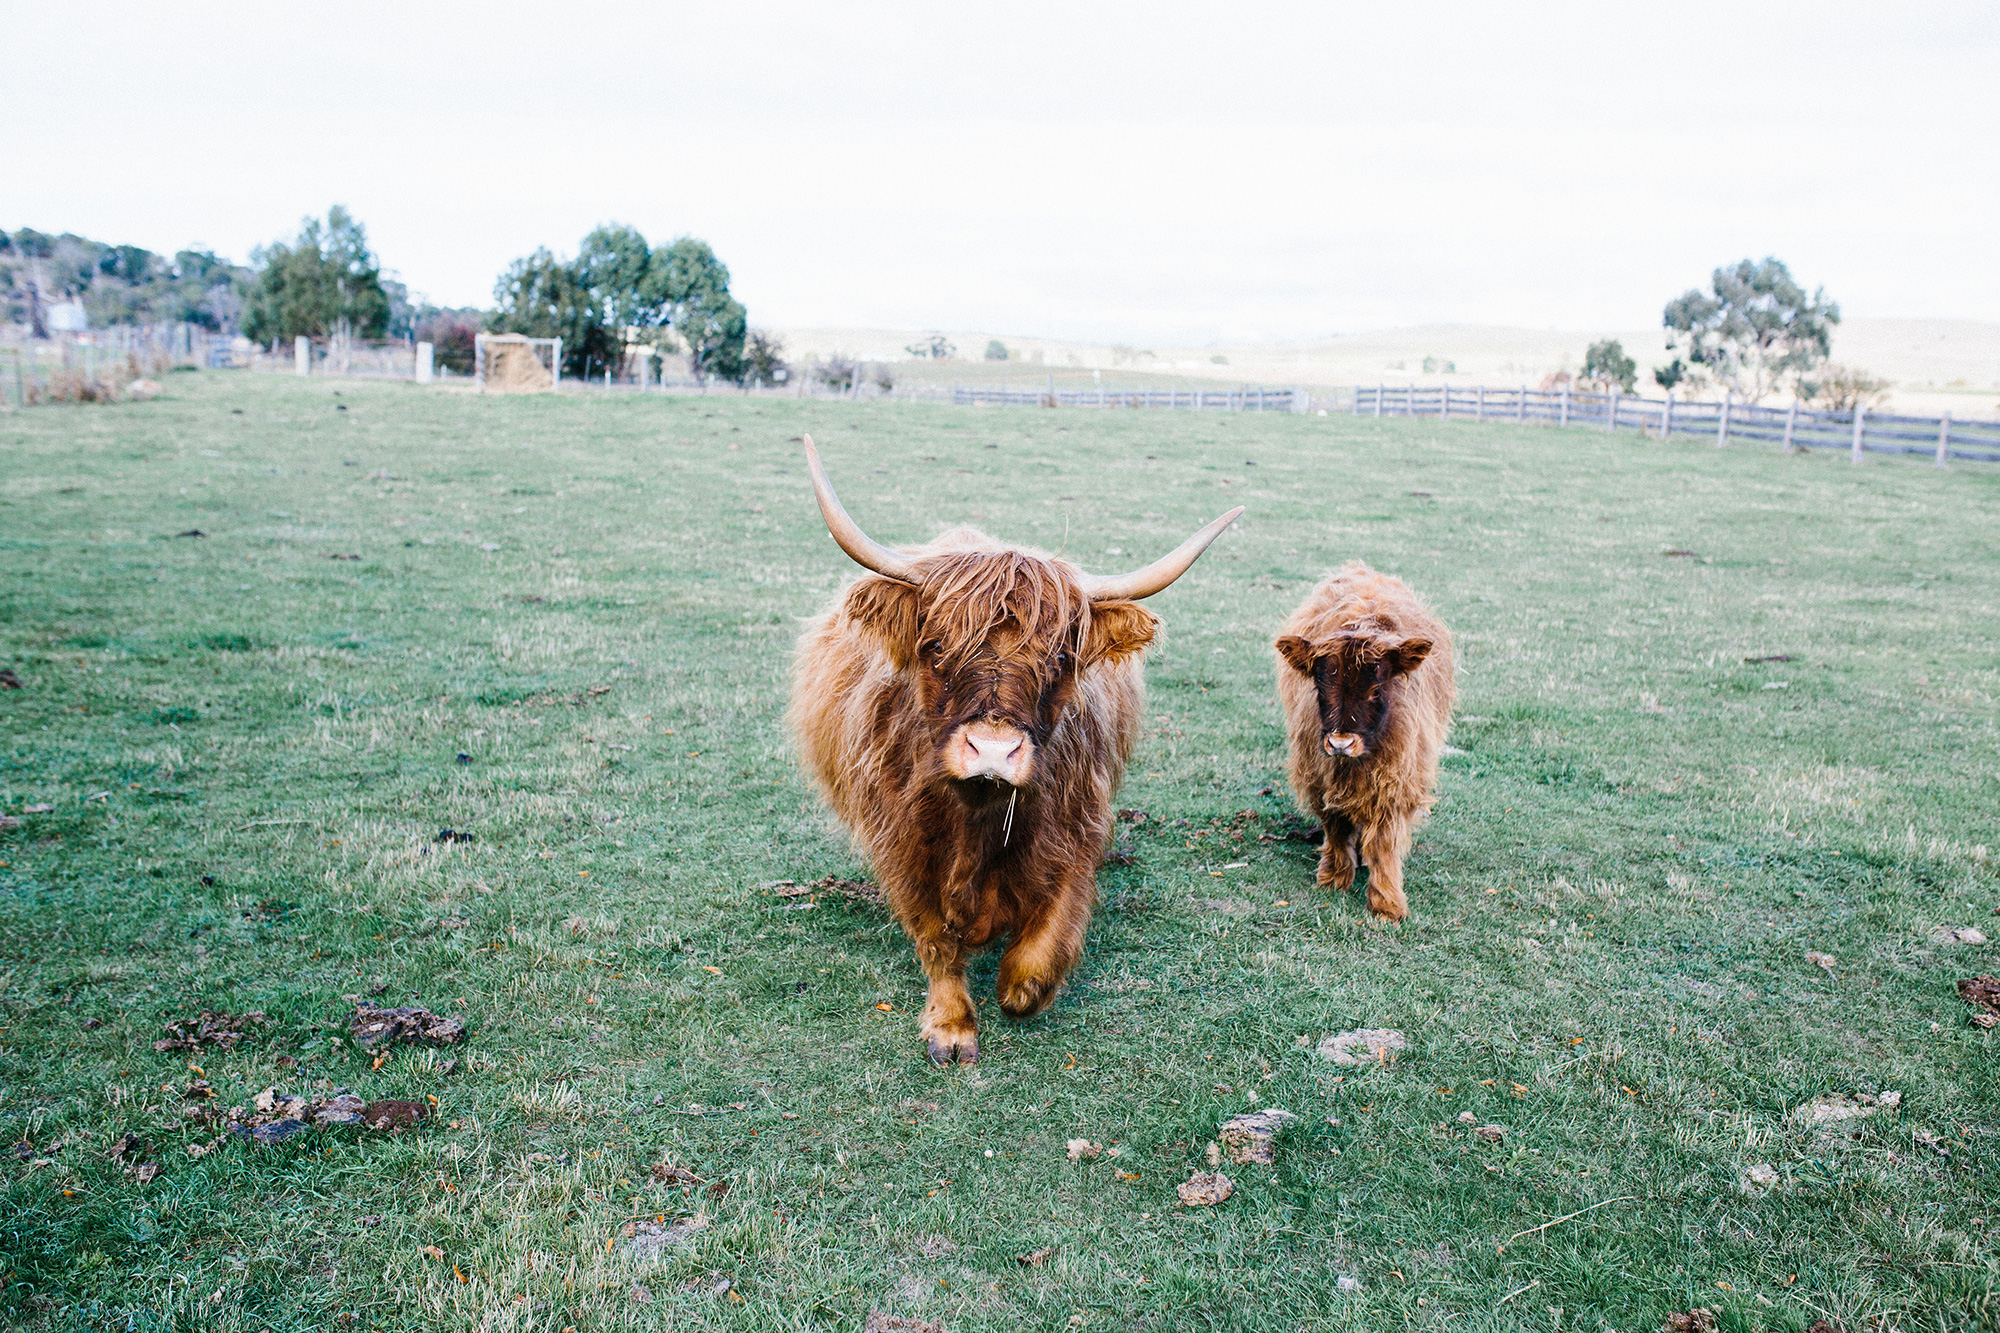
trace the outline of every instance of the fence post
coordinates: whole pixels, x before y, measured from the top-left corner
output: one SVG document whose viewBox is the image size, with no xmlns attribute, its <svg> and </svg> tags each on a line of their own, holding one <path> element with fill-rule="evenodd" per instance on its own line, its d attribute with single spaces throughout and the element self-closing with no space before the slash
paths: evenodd
<svg viewBox="0 0 2000 1333">
<path fill-rule="evenodd" d="M 1666 393 L 1662 409 L 1661 439 L 1665 441 L 1669 438 L 1672 430 L 1673 412 L 1673 393 L 1669 389 Z"/>
<path fill-rule="evenodd" d="M 434 374 L 434 343 L 427 341 L 416 343 L 416 354 L 414 376 L 416 383 L 427 384 L 432 382 Z"/>
<path fill-rule="evenodd" d="M 1734 392 L 1726 390 L 1724 400 L 1719 411 L 1717 441 L 1715 446 L 1719 449 L 1725 447 L 1727 443 L 1730 412 Z"/>
<path fill-rule="evenodd" d="M 1383 406 L 1386 388 L 1385 384 L 1378 384 L 1375 394 L 1373 415 L 1379 419 L 1383 414 Z"/>
<path fill-rule="evenodd" d="M 1864 449 L 1865 421 L 1865 407 L 1857 403 L 1854 413 L 1854 422 L 1850 462 L 1856 464 L 1861 463 Z"/>
<path fill-rule="evenodd" d="M 1606 427 L 1607 433 L 1614 433 L 1616 428 L 1618 408 L 1621 390 L 1619 386 L 1613 386 L 1609 392 Z"/>
<path fill-rule="evenodd" d="M 1563 427 L 1567 427 L 1571 395 L 1571 385 L 1566 381 L 1561 388 L 1559 425 Z"/>
<path fill-rule="evenodd" d="M 1483 421 L 1484 414 L 1485 389 L 1483 382 L 1476 387 L 1475 394 L 1475 420 Z"/>
<path fill-rule="evenodd" d="M 295 339 L 294 345 L 295 359 L 295 373 L 302 376 L 310 374 L 310 339 L 304 335 L 298 335 Z"/>
<path fill-rule="evenodd" d="M 1789 454 L 1795 451 L 1794 441 L 1796 421 L 1798 410 L 1798 401 L 1796 397 L 1792 400 L 1788 411 L 1784 433 L 1782 453 Z"/>
<path fill-rule="evenodd" d="M 1516 421 L 1524 424 L 1526 420 L 1526 397 L 1528 390 L 1524 382 L 1518 391 Z"/>
<path fill-rule="evenodd" d="M 1946 468 L 1948 463 L 1951 422 L 1950 413 L 1946 412 L 1941 418 L 1934 463 L 1936 468 Z"/>
</svg>

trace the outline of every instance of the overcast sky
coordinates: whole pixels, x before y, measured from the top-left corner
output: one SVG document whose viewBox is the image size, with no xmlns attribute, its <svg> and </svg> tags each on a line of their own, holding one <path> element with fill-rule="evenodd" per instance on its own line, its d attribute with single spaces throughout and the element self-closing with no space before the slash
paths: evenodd
<svg viewBox="0 0 2000 1333">
<path fill-rule="evenodd" d="M 757 325 L 968 328 L 1151 344 L 1306 337 L 1444 320 L 1585 330 L 1655 327 L 1664 301 L 1735 258 L 1775 254 L 1854 315 L 2000 318 L 1998 8 L 1988 0 L 1923 4 L 1174 4 L 734 4 L 224 5 L 0 0 L 7 40 L 8 133 L 0 221 L 169 251 L 196 242 L 238 259 L 338 201 L 361 217 L 385 266 L 441 304 L 487 304 L 499 269 L 539 245 L 567 253 L 600 221 L 630 222 L 656 242 L 691 233 L 714 244 Z"/>
</svg>

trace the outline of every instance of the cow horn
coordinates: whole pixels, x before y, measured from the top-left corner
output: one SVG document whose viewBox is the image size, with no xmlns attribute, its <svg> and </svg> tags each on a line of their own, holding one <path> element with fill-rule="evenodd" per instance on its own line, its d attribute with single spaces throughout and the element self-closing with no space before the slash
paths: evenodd
<svg viewBox="0 0 2000 1333">
<path fill-rule="evenodd" d="M 1238 506 L 1209 523 L 1172 552 L 1142 569 L 1120 576 L 1083 575 L 1081 581 L 1084 590 L 1091 601 L 1139 600 L 1162 591 L 1180 577 L 1221 533 L 1244 511 Z"/>
<path fill-rule="evenodd" d="M 921 581 L 910 559 L 873 540 L 848 515 L 834 491 L 821 463 L 810 436 L 803 437 L 808 467 L 817 501 L 829 531 L 842 550 L 863 567 L 889 578 L 918 585 Z"/>
</svg>

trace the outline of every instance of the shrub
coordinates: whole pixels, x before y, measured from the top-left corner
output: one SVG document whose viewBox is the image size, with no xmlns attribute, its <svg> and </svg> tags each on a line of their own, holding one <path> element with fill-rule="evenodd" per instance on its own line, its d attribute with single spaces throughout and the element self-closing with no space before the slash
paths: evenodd
<svg viewBox="0 0 2000 1333">
<path fill-rule="evenodd" d="M 814 378 L 827 387 L 837 391 L 846 391 L 852 388 L 859 368 L 856 362 L 839 354 L 835 354 L 828 360 L 816 366 L 813 371 Z"/>
<path fill-rule="evenodd" d="M 988 340 L 984 353 L 984 359 L 990 361 L 1007 361 L 1010 355 L 1008 348 L 998 338 Z"/>
<path fill-rule="evenodd" d="M 1614 386 L 1627 393 L 1633 392 L 1636 384 L 1636 363 L 1624 350 L 1619 340 L 1605 339 L 1591 344 L 1585 355 L 1582 377 L 1606 392 Z"/>
<path fill-rule="evenodd" d="M 1821 409 L 1845 412 L 1877 406 L 1886 398 L 1892 383 L 1874 378 L 1863 369 L 1828 363 L 1813 379 L 1800 378 L 1797 387 L 1799 399 Z"/>
<path fill-rule="evenodd" d="M 783 358 L 783 344 L 781 339 L 767 331 L 753 330 L 748 334 L 743 354 L 743 382 L 753 387 L 759 385 L 774 386 L 788 382 L 791 375 L 791 367 Z"/>
</svg>

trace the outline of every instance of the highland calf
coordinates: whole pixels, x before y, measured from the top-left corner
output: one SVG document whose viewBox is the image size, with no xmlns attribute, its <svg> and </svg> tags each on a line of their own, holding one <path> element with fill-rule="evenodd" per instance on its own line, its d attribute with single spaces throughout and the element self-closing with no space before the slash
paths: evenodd
<svg viewBox="0 0 2000 1333">
<path fill-rule="evenodd" d="M 1323 582 L 1289 618 L 1276 642 L 1279 696 L 1288 720 L 1289 781 L 1301 806 L 1323 824 L 1325 836 L 1317 877 L 1320 883 L 1350 890 L 1360 863 L 1367 865 L 1369 908 L 1394 921 L 1408 914 L 1402 870 L 1413 830 L 1428 812 L 1454 699 L 1453 657 L 1448 631 L 1403 582 L 1353 561 Z"/>
<path fill-rule="evenodd" d="M 922 546 L 892 551 L 867 536 L 841 508 L 808 437 L 807 462 L 823 517 L 840 548 L 871 572 L 844 590 L 833 607 L 808 625 L 799 641 L 788 719 L 805 768 L 872 863 L 888 901 L 914 944 L 930 986 L 920 1028 L 932 1061 L 971 1063 L 978 1055 L 976 1013 L 964 979 L 970 955 L 1003 936 L 1010 937 L 995 987 L 1003 1011 L 1024 1018 L 1047 1008 L 1079 957 L 1095 900 L 1095 873 L 1109 843 L 1112 799 L 1139 731 L 1144 695 L 1139 658 L 1159 624 L 1137 601 L 1171 585 L 1242 510 L 1223 515 L 1155 564 L 1129 575 L 1096 578 L 1057 557 L 999 543 L 970 528 L 957 528 Z"/>
</svg>

